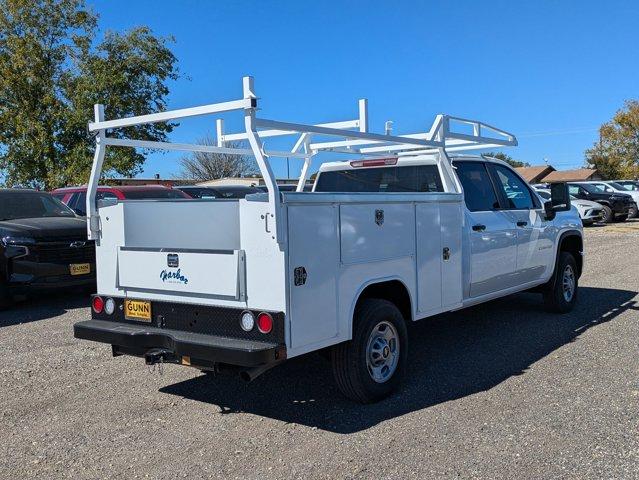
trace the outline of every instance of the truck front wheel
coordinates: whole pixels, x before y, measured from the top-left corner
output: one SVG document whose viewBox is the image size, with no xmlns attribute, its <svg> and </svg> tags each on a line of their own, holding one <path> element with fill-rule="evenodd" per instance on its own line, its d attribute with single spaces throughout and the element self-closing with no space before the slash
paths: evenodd
<svg viewBox="0 0 639 480">
<path fill-rule="evenodd" d="M 403 316 L 396 306 L 387 300 L 375 299 L 364 299 L 357 308 L 355 314 L 352 340 L 335 346 L 331 352 L 332 368 L 337 385 L 345 396 L 361 403 L 371 403 L 385 398 L 398 388 L 403 378 L 407 361 L 407 330 Z"/>
<path fill-rule="evenodd" d="M 576 303 L 578 290 L 578 279 L 576 262 L 572 254 L 563 250 L 560 255 L 554 277 L 549 283 L 544 292 L 544 302 L 549 310 L 559 313 L 567 313 L 571 311 Z"/>
</svg>

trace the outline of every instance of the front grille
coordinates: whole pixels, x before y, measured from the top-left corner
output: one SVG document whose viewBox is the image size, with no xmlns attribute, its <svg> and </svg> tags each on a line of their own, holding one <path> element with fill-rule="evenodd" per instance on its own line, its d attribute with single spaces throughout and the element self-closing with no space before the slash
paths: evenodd
<svg viewBox="0 0 639 480">
<path fill-rule="evenodd" d="M 95 246 L 93 241 L 86 241 L 85 245 L 71 247 L 72 241 L 66 241 L 64 242 L 55 242 L 39 243 L 29 249 L 36 258 L 38 262 L 58 264 L 83 263 L 95 263 Z"/>
</svg>

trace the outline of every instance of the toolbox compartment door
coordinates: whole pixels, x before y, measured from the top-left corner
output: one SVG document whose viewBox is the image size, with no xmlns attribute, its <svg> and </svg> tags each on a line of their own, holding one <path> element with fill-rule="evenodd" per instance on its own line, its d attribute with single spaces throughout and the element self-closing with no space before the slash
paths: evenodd
<svg viewBox="0 0 639 480">
<path fill-rule="evenodd" d="M 120 247 L 118 253 L 118 286 L 125 289 L 172 292 L 180 295 L 189 294 L 213 296 L 243 300 L 245 296 L 244 255 L 243 250 L 171 250 L 155 248 Z"/>
</svg>

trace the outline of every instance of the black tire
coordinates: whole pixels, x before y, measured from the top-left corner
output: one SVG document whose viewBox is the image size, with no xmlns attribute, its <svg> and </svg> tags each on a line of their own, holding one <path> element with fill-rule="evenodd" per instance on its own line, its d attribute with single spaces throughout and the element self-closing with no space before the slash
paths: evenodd
<svg viewBox="0 0 639 480">
<path fill-rule="evenodd" d="M 639 217 L 639 210 L 636 206 L 632 206 L 634 207 L 631 207 L 628 214 L 628 218 L 636 218 L 638 215 Z"/>
<path fill-rule="evenodd" d="M 615 217 L 614 221 L 617 222 L 624 222 L 628 219 L 628 215 L 621 215 L 616 217 Z"/>
<path fill-rule="evenodd" d="M 559 313 L 567 313 L 571 311 L 576 303 L 578 294 L 578 277 L 576 261 L 572 254 L 564 251 L 560 252 L 557 266 L 553 277 L 547 286 L 543 294 L 545 304 L 549 311 Z M 569 275 L 568 268 L 572 273 L 573 284 L 572 291 L 572 295 L 568 296 L 565 292 L 567 288 L 565 281 L 565 275 Z"/>
<path fill-rule="evenodd" d="M 600 220 L 604 223 L 611 223 L 614 219 L 614 215 L 612 209 L 606 205 L 604 205 L 602 210 L 603 210 L 602 220 Z"/>
<path fill-rule="evenodd" d="M 592 226 L 594 222 L 591 220 L 582 220 L 582 225 L 586 227 L 587 226 Z"/>
<path fill-rule="evenodd" d="M 370 403 L 378 401 L 388 396 L 399 388 L 405 374 L 407 360 L 408 336 L 405 321 L 401 313 L 395 305 L 387 300 L 375 299 L 364 299 L 355 312 L 352 340 L 335 346 L 331 351 L 331 359 L 333 372 L 338 388 L 348 398 L 361 403 Z M 369 353 L 371 360 L 377 354 L 374 360 L 383 366 L 372 366 L 370 371 L 367 360 Z M 390 336 L 394 336 L 395 340 L 388 341 L 380 335 L 386 332 Z M 374 370 L 379 374 L 378 380 L 374 380 Z M 391 362 L 394 367 L 386 365 L 385 362 Z M 388 377 L 383 379 L 384 371 Z M 395 348 L 396 356 L 392 355 Z"/>
</svg>

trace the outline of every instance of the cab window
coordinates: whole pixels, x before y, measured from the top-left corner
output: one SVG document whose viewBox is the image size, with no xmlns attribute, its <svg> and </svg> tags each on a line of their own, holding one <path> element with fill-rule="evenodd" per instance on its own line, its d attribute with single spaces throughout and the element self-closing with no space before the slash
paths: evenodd
<svg viewBox="0 0 639 480">
<path fill-rule="evenodd" d="M 345 170 L 321 172 L 318 178 L 315 192 L 443 192 L 443 187 L 437 166 L 433 165 L 421 165 L 419 166 L 408 166 L 373 168 L 358 168 Z"/>
<path fill-rule="evenodd" d="M 609 186 L 605 184 L 601 184 L 597 183 L 598 184 L 592 184 L 595 190 L 599 193 L 610 193 L 614 192 L 614 189 Z"/>
<path fill-rule="evenodd" d="M 471 211 L 489 211 L 498 209 L 500 206 L 494 187 L 485 165 L 483 162 L 462 162 L 454 162 L 458 177 L 463 187 L 465 200 L 467 208 Z"/>
<path fill-rule="evenodd" d="M 532 197 L 530 190 L 527 186 L 524 181 L 519 178 L 513 171 L 500 165 L 493 165 L 496 179 L 497 187 L 501 192 L 506 203 L 505 209 L 515 209 L 519 210 L 526 209 L 535 209 L 536 205 Z"/>
</svg>

